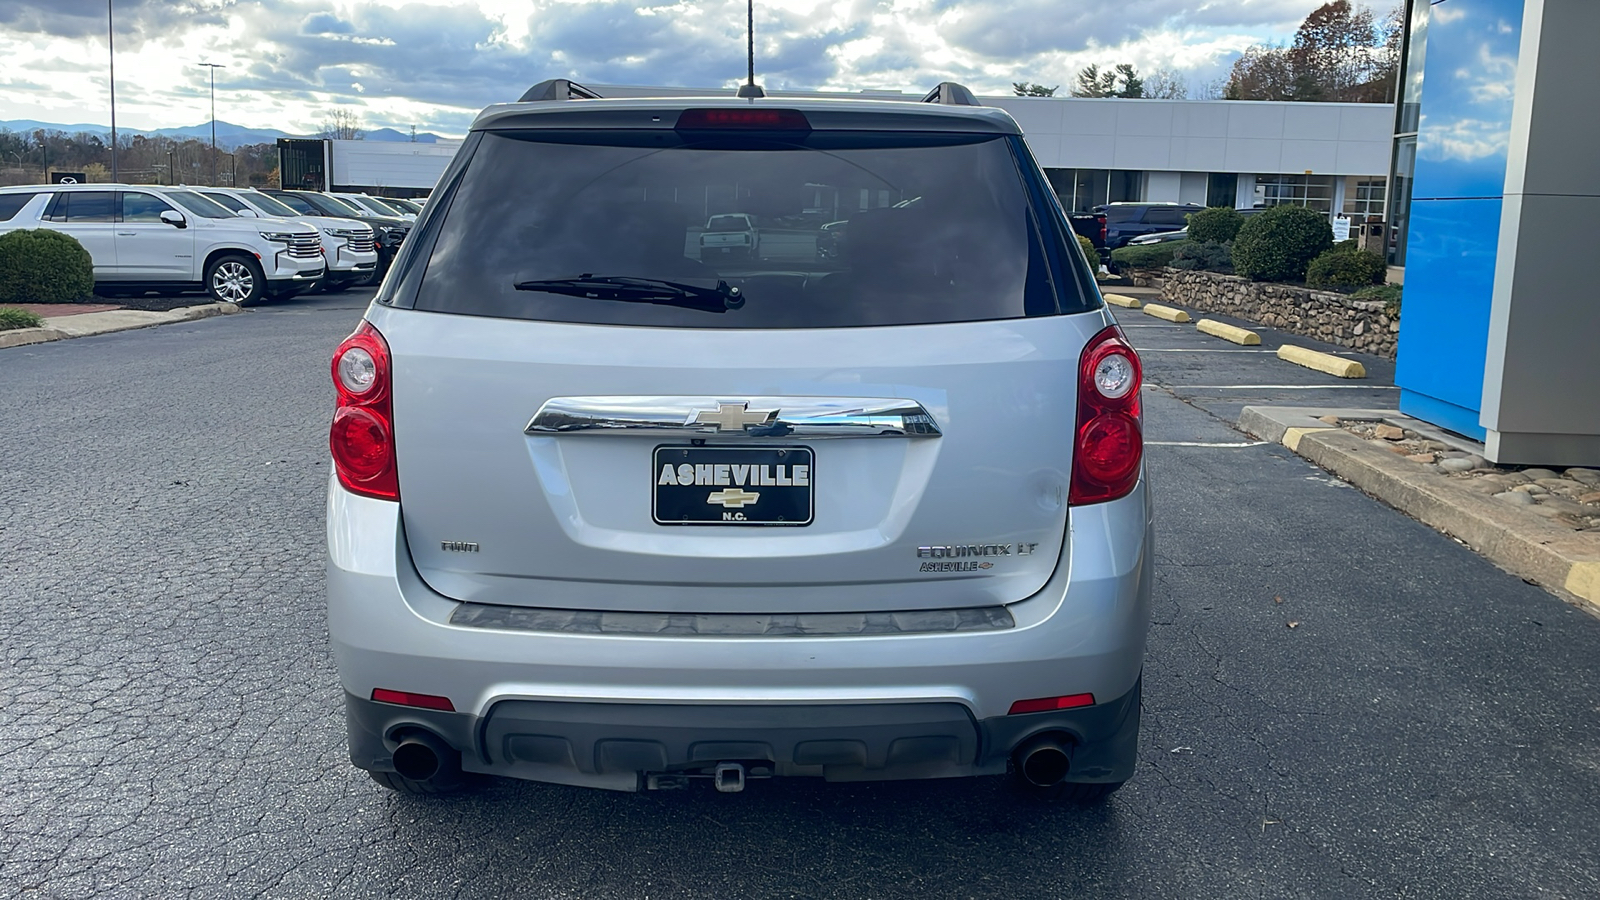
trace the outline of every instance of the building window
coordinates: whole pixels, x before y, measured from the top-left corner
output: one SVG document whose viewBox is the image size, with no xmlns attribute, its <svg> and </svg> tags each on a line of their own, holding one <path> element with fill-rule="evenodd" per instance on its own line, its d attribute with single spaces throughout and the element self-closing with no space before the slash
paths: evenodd
<svg viewBox="0 0 1600 900">
<path fill-rule="evenodd" d="M 1381 221 L 1384 216 L 1387 192 L 1387 181 L 1383 180 L 1352 179 L 1347 185 L 1347 194 L 1344 202 L 1343 213 L 1351 218 L 1353 224 L 1363 224 L 1369 221 Z"/>
<path fill-rule="evenodd" d="M 1110 202 L 1141 200 L 1141 185 L 1144 173 L 1140 171 L 1085 169 L 1046 169 L 1046 174 L 1063 207 L 1071 214 L 1085 214 Z"/>
<path fill-rule="evenodd" d="M 1238 176 L 1234 174 L 1223 174 L 1213 173 L 1208 175 L 1206 206 L 1235 208 L 1237 199 L 1237 186 Z"/>
<path fill-rule="evenodd" d="M 1258 195 L 1265 206 L 1286 205 L 1295 205 L 1307 207 L 1329 215 L 1332 210 L 1333 176 L 1297 175 L 1259 175 L 1256 182 Z"/>
</svg>

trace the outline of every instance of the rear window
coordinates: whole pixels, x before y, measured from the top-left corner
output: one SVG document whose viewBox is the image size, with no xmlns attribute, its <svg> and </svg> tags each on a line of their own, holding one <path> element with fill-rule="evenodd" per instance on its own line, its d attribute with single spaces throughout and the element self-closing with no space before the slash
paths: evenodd
<svg viewBox="0 0 1600 900">
<path fill-rule="evenodd" d="M 940 323 L 1078 312 L 1099 304 L 1084 292 L 1079 254 L 1064 252 L 1054 208 L 1034 208 L 1028 198 L 1044 195 L 1024 181 L 1013 141 L 1003 136 L 844 132 L 770 133 L 740 136 L 662 132 L 525 132 L 486 132 L 461 177 L 413 304 L 417 309 L 460 314 L 579 323 L 705 328 L 797 328 Z M 710 232 L 754 229 L 754 241 L 720 241 Z"/>
<path fill-rule="evenodd" d="M 39 195 L 36 191 L 26 193 L 12 193 L 0 194 L 0 221 L 9 221 L 26 205 L 35 197 Z"/>
</svg>

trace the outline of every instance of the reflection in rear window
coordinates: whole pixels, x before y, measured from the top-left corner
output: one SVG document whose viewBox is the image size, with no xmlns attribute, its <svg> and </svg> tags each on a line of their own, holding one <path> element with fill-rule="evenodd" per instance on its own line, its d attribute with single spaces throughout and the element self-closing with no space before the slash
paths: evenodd
<svg viewBox="0 0 1600 900">
<path fill-rule="evenodd" d="M 1037 211 L 1048 231 L 1041 237 L 1012 144 L 1002 136 L 846 132 L 685 136 L 669 131 L 595 133 L 530 131 L 485 133 L 449 206 L 414 304 L 419 310 L 562 322 L 705 328 L 794 328 L 935 323 L 1074 313 L 1098 304 L 1070 272 L 1057 291 L 1044 246 L 1059 237 L 1049 211 Z M 736 289 L 743 303 L 708 312 L 703 301 L 674 304 L 675 285 L 699 291 Z M 572 281 L 631 279 L 623 291 L 585 292 Z M 716 230 L 750 231 L 753 240 L 720 239 Z M 1057 253 L 1064 265 L 1083 266 L 1077 254 Z"/>
</svg>

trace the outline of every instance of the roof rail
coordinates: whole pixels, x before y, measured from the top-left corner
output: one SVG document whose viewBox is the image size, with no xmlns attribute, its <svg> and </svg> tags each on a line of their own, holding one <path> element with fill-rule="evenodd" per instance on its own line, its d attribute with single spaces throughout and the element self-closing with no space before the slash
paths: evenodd
<svg viewBox="0 0 1600 900">
<path fill-rule="evenodd" d="M 599 94 L 586 87 L 566 79 L 553 79 L 538 83 L 528 89 L 517 102 L 562 101 L 581 99 L 602 99 Z"/>
<path fill-rule="evenodd" d="M 920 102 L 951 105 L 978 106 L 982 105 L 968 88 L 955 82 L 941 82 Z"/>
</svg>

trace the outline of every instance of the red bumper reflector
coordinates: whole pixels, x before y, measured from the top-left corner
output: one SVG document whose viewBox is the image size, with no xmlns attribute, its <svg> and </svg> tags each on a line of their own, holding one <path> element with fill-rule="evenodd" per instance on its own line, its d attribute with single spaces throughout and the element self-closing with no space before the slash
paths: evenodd
<svg viewBox="0 0 1600 900">
<path fill-rule="evenodd" d="M 1086 707 L 1094 705 L 1094 697 L 1090 692 L 1072 695 L 1016 701 L 1009 709 L 1008 715 L 1012 715 Z"/>
<path fill-rule="evenodd" d="M 374 689 L 371 696 L 372 701 L 382 702 L 412 707 L 454 712 L 453 704 L 447 697 L 383 689 Z"/>
</svg>

